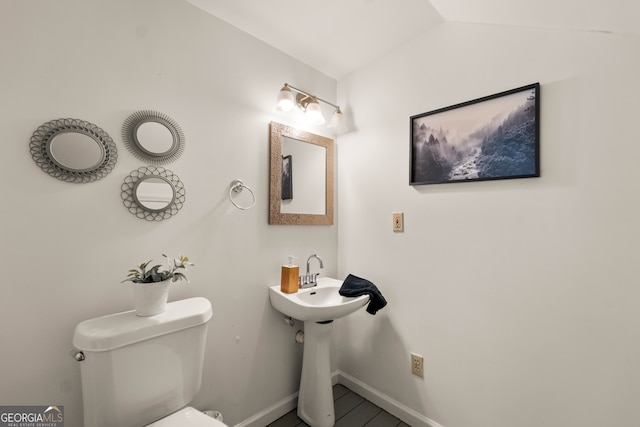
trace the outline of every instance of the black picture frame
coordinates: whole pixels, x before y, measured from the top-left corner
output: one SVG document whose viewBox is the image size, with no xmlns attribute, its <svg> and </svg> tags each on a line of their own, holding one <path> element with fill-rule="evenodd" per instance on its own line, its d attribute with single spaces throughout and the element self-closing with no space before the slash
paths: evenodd
<svg viewBox="0 0 640 427">
<path fill-rule="evenodd" d="M 540 144 L 539 137 L 540 119 L 540 83 L 529 85 L 410 117 L 410 185 L 420 185 L 536 177 L 540 177 Z"/>
<path fill-rule="evenodd" d="M 282 190 L 281 200 L 293 200 L 293 174 L 292 159 L 292 155 L 282 156 Z"/>
</svg>

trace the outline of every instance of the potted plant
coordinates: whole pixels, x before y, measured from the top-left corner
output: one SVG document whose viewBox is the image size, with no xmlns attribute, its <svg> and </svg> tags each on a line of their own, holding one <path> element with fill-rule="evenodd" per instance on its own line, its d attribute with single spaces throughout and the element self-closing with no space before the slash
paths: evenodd
<svg viewBox="0 0 640 427">
<path fill-rule="evenodd" d="M 136 315 L 141 316 L 152 316 L 163 312 L 167 302 L 169 289 L 169 285 L 174 282 L 181 280 L 188 280 L 184 272 L 187 270 L 187 266 L 194 266 L 186 256 L 180 255 L 178 259 L 170 259 L 166 254 L 161 255 L 167 259 L 168 269 L 161 270 L 162 266 L 161 264 L 154 265 L 148 268 L 152 260 L 143 263 L 133 269 L 129 270 L 127 278 L 121 282 L 132 282 L 134 291 L 134 300 Z"/>
</svg>

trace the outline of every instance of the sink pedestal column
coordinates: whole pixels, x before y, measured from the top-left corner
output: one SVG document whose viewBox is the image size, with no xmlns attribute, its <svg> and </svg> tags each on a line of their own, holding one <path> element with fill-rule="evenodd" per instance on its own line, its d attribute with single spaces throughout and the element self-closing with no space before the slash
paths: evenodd
<svg viewBox="0 0 640 427">
<path fill-rule="evenodd" d="M 297 412 L 298 416 L 309 425 L 315 427 L 332 427 L 335 422 L 335 417 L 330 364 L 330 339 L 333 321 L 318 323 L 310 321 L 304 321 L 304 337 L 303 360 Z"/>
</svg>

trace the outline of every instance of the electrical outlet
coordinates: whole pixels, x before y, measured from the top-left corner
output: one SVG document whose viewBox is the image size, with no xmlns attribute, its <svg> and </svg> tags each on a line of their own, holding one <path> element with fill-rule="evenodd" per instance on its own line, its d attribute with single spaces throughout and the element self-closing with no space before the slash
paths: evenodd
<svg viewBox="0 0 640 427">
<path fill-rule="evenodd" d="M 423 378 L 424 376 L 424 363 L 423 356 L 418 355 L 413 353 L 411 353 L 411 372 L 415 375 Z"/>
<path fill-rule="evenodd" d="M 394 213 L 392 214 L 393 220 L 393 231 L 395 232 L 399 232 L 403 231 L 403 213 L 401 212 L 399 213 Z"/>
</svg>

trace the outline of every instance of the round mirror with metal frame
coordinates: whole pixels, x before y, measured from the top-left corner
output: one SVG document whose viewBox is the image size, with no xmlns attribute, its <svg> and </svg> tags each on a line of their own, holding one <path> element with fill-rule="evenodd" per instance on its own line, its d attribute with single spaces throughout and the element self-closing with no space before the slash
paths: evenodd
<svg viewBox="0 0 640 427">
<path fill-rule="evenodd" d="M 117 160 L 117 148 L 110 136 L 98 126 L 83 120 L 66 118 L 49 121 L 37 128 L 30 140 L 30 151 L 33 159 L 40 168 L 51 176 L 66 182 L 83 183 L 95 181 L 102 178 L 111 172 Z"/>
<path fill-rule="evenodd" d="M 139 159 L 156 164 L 165 164 L 175 160 L 182 155 L 185 144 L 185 137 L 179 125 L 167 115 L 156 111 L 144 110 L 135 113 L 128 117 L 123 124 L 122 136 L 128 150 Z"/>
<path fill-rule="evenodd" d="M 145 166 L 133 171 L 125 179 L 121 187 L 121 197 L 126 208 L 139 218 L 151 221 L 159 221 L 173 217 L 182 207 L 186 197 L 186 191 L 180 179 L 170 171 L 161 167 L 151 166 Z"/>
</svg>

